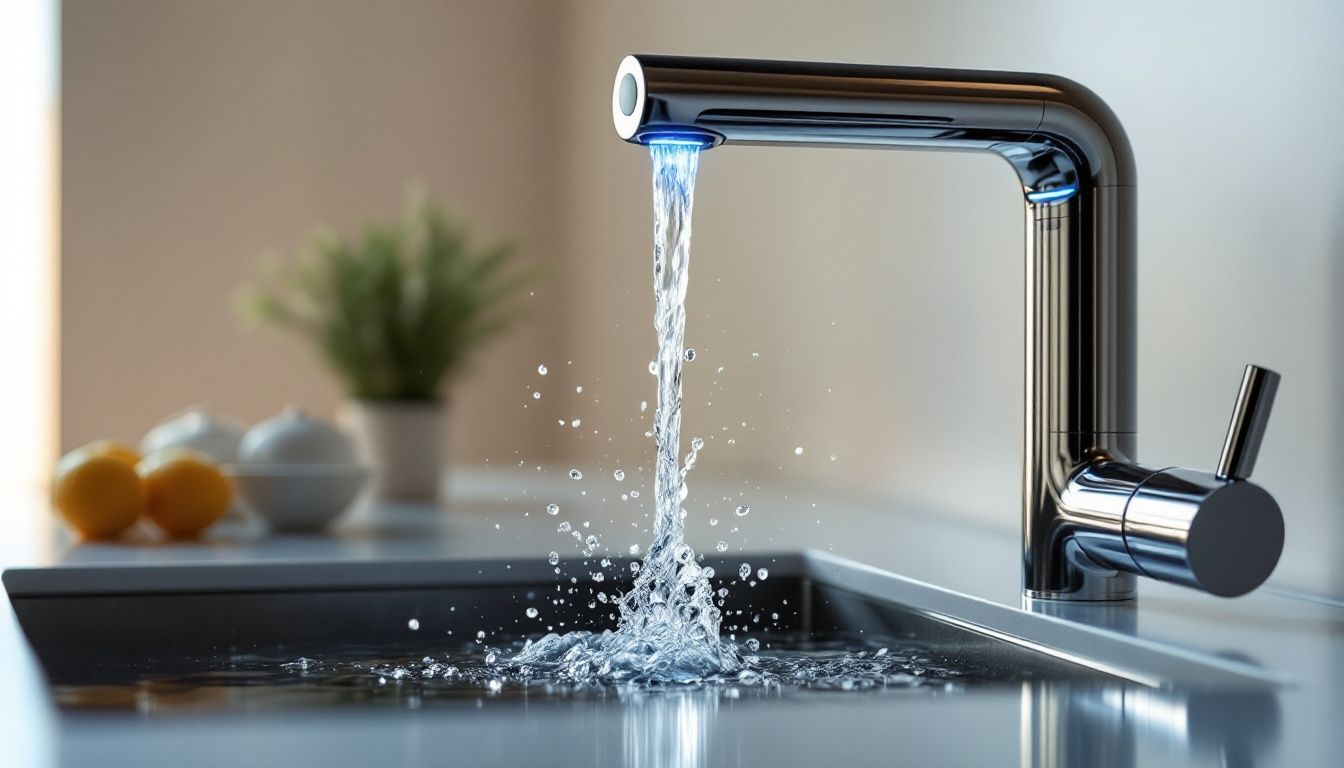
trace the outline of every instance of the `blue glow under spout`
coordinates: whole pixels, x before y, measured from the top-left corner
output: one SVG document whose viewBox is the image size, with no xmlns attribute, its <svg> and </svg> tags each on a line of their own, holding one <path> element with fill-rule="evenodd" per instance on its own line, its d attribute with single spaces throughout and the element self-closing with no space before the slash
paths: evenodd
<svg viewBox="0 0 1344 768">
<path fill-rule="evenodd" d="M 636 140 L 640 143 L 647 146 L 669 146 L 695 148 L 705 150 L 716 146 L 723 141 L 723 137 L 710 131 L 696 128 L 658 128 L 645 131 L 636 136 Z"/>
</svg>

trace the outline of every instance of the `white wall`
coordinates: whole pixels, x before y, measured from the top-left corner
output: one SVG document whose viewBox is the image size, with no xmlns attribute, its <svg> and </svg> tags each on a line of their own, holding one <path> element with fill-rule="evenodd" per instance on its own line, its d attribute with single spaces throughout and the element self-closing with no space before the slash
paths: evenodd
<svg viewBox="0 0 1344 768">
<path fill-rule="evenodd" d="M 49 458 L 55 447 L 54 428 L 56 414 L 55 295 L 58 193 L 55 181 L 58 155 L 57 71 L 58 9 L 54 0 L 34 0 L 0 5 L 0 145 L 0 261 L 5 267 L 4 279 L 0 283 L 0 356 L 11 372 L 0 379 L 0 423 L 5 427 L 0 436 L 0 489 L 44 487 Z"/>
<path fill-rule="evenodd" d="M 1149 463 L 1213 466 L 1243 364 L 1251 360 L 1280 370 L 1285 379 L 1255 478 L 1277 494 L 1287 517 L 1288 541 L 1275 583 L 1344 595 L 1344 351 L 1340 330 L 1344 323 L 1344 70 L 1339 53 L 1344 6 L 1328 3 L 866 3 L 684 2 L 671 5 L 593 3 L 571 15 L 569 145 L 567 225 L 573 260 L 565 290 L 575 308 L 570 329 L 588 368 L 606 375 L 601 415 L 611 418 L 613 401 L 629 412 L 651 390 L 643 369 L 649 348 L 647 157 L 616 139 L 609 124 L 609 83 L 620 56 L 633 51 L 1045 71 L 1077 79 L 1103 96 L 1120 116 L 1135 147 L 1140 177 L 1140 457 Z M 711 151 L 703 158 L 697 194 L 688 340 L 701 354 L 687 374 L 687 430 L 739 439 L 712 441 L 699 470 L 740 475 L 747 486 L 801 476 L 975 515 L 989 525 L 1017 528 L 1021 415 L 1022 224 L 1014 175 L 997 158 L 853 151 L 744 148 Z M 642 441 L 627 427 L 617 448 L 585 438 L 572 447 L 587 454 L 640 455 Z"/>
</svg>

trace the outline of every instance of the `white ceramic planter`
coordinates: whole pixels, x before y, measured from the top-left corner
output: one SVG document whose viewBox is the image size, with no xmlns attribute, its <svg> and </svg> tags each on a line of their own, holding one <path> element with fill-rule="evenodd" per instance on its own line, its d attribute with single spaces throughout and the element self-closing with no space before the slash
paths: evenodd
<svg viewBox="0 0 1344 768">
<path fill-rule="evenodd" d="M 373 470 L 373 487 L 375 495 L 380 499 L 414 501 L 433 501 L 438 499 L 444 466 L 446 411 L 444 404 L 437 401 L 382 401 L 358 400 L 347 403 L 343 419 L 352 431 L 361 457 Z"/>
</svg>

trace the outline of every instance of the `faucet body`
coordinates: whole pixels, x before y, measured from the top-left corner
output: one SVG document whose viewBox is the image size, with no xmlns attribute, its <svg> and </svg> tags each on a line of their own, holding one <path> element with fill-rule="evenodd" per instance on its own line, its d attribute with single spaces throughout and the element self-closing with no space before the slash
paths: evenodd
<svg viewBox="0 0 1344 768">
<path fill-rule="evenodd" d="M 1242 477 L 1144 467 L 1135 463 L 1136 411 L 1136 182 L 1133 155 L 1119 120 L 1097 95 L 1068 79 L 1038 74 L 640 55 L 626 57 L 617 71 L 611 109 L 618 136 L 633 143 L 684 142 L 710 147 L 722 144 L 793 145 L 965 150 L 997 153 L 1014 168 L 1022 184 L 1026 223 L 1025 380 L 1022 510 L 1022 561 L 1024 594 L 1035 599 L 1126 600 L 1136 597 L 1135 574 L 1144 574 L 1222 594 L 1240 594 L 1262 583 L 1277 562 L 1283 539 L 1282 517 L 1271 496 Z M 1259 409 L 1242 421 L 1259 427 L 1247 456 L 1252 464 L 1270 403 L 1258 400 Z"/>
</svg>

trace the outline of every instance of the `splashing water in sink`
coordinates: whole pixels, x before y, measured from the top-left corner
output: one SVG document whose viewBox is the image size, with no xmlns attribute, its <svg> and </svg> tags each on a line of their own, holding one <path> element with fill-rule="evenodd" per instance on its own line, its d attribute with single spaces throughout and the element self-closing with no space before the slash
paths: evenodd
<svg viewBox="0 0 1344 768">
<path fill-rule="evenodd" d="M 679 460 L 683 365 L 690 357 L 684 349 L 692 213 L 699 147 L 669 144 L 651 146 L 653 166 L 655 327 L 659 353 L 653 365 L 659 383 L 653 430 L 656 446 L 654 539 L 631 588 L 619 601 L 620 619 L 617 630 L 597 634 L 586 632 L 548 635 L 511 658 L 510 664 L 549 668 L 567 679 L 645 682 L 692 682 L 739 671 L 744 663 L 734 645 L 719 639 L 721 612 L 714 606 L 713 569 L 699 566 L 695 552 L 684 541 L 686 478 L 698 450 L 688 455 L 684 468 Z"/>
<path fill-rule="evenodd" d="M 659 382 L 652 434 L 656 444 L 653 540 L 641 562 L 630 563 L 633 581 L 621 597 L 597 595 L 601 603 L 618 602 L 619 616 L 615 630 L 554 632 L 536 640 L 510 642 L 475 657 L 376 664 L 325 659 L 311 670 L 312 660 L 300 658 L 282 671 L 340 677 L 351 673 L 383 685 L 440 679 L 497 694 L 506 687 L 543 683 L 560 691 L 615 684 L 624 686 L 699 685 L 738 691 L 738 685 L 772 690 L 784 686 L 848 690 L 949 686 L 961 678 L 955 663 L 947 665 L 946 673 L 927 677 L 927 653 L 911 647 L 896 655 L 858 642 L 821 652 L 798 639 L 764 647 L 755 636 L 738 643 L 719 636 L 726 588 L 715 591 L 711 580 L 733 577 L 752 588 L 768 579 L 768 571 L 743 562 L 735 574 L 717 575 L 684 540 L 686 480 L 705 442 L 694 437 L 683 461 L 680 452 L 683 365 L 696 357 L 684 345 L 693 199 L 700 147 L 657 143 L 650 147 L 653 160 L 655 328 L 659 352 L 649 368 Z M 770 631 L 770 623 L 760 625 L 762 613 L 738 610 L 739 622 L 726 627 L 731 632 Z M 597 539 L 590 535 L 583 553 L 587 558 L 597 551 Z M 567 520 L 557 530 L 584 541 Z M 559 575 L 560 554 L 552 551 L 546 559 Z M 525 614 L 530 621 L 539 618 L 537 607 L 527 606 Z M 582 481 L 583 473 L 577 467 L 569 471 L 570 480 Z M 751 509 L 742 503 L 734 513 L 744 518 Z M 486 633 L 478 630 L 475 649 L 479 650 Z M 560 506 L 550 503 L 546 512 L 557 516 Z M 590 574 L 594 581 L 603 581 L 603 572 Z M 624 480 L 624 472 L 616 470 L 615 481 Z"/>
</svg>

